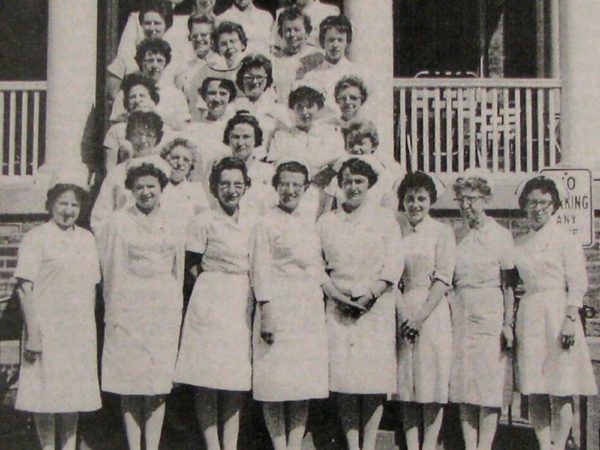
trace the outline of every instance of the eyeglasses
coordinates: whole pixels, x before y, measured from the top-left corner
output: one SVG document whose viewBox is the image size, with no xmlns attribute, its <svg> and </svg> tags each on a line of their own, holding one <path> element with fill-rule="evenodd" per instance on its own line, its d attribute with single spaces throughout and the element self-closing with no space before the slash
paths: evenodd
<svg viewBox="0 0 600 450">
<path fill-rule="evenodd" d="M 467 205 L 471 205 L 484 198 L 483 196 L 462 196 L 454 199 L 457 203 L 461 204 L 466 203 Z"/>
<path fill-rule="evenodd" d="M 544 210 L 548 209 L 552 204 L 553 206 L 553 202 L 549 200 L 527 200 L 525 204 L 526 209 L 532 210 L 540 208 L 540 209 Z"/>
<path fill-rule="evenodd" d="M 251 75 L 245 75 L 241 78 L 246 82 L 254 82 L 261 83 L 266 81 L 267 79 L 267 77 L 266 76 L 258 75 L 255 76 Z"/>
<path fill-rule="evenodd" d="M 338 103 L 344 101 L 348 102 L 349 101 L 354 102 L 358 101 L 362 101 L 362 97 L 354 95 L 347 95 L 343 96 L 339 96 L 335 99 Z"/>
<path fill-rule="evenodd" d="M 166 64 L 166 60 L 165 58 L 161 56 L 157 56 L 153 57 L 149 56 L 151 57 L 145 57 L 143 60 L 143 62 L 148 64 L 153 63 Z"/>
</svg>

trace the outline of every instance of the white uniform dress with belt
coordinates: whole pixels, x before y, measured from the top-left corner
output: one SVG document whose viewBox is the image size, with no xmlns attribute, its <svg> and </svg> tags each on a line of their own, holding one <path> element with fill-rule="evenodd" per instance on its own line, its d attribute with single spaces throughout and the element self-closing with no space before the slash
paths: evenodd
<svg viewBox="0 0 600 450">
<path fill-rule="evenodd" d="M 326 307 L 329 347 L 330 391 L 357 394 L 388 394 L 396 391 L 396 367 L 395 290 L 403 269 L 403 261 L 400 243 L 401 231 L 391 212 L 367 201 L 352 213 L 346 213 L 343 208 L 323 214 L 317 224 L 327 270 L 332 282 L 341 290 L 355 297 L 369 294 L 369 287 L 380 279 L 389 282 L 392 286 L 378 298 L 371 310 L 358 318 L 353 318 L 342 312 L 335 301 L 328 299 Z"/>
<path fill-rule="evenodd" d="M 177 362 L 175 380 L 180 383 L 209 388 L 236 391 L 246 391 L 251 389 L 251 319 L 254 305 L 249 281 L 251 238 L 256 221 L 253 211 L 240 208 L 237 221 L 226 214 L 218 204 L 201 213 L 192 220 L 188 230 L 187 251 L 202 255 L 202 271 L 196 280 L 184 322 L 181 345 Z"/>
<path fill-rule="evenodd" d="M 452 354 L 452 333 L 448 300 L 445 295 L 423 324 L 414 343 L 410 343 L 403 339 L 398 344 L 398 391 L 397 400 L 409 402 L 428 403 L 447 403 L 448 396 Z M 402 278 L 404 291 L 398 307 L 403 317 L 409 318 L 418 312 L 426 300 L 432 283 L 438 280 L 448 285 L 452 283 L 455 259 L 455 240 L 452 230 L 449 226 L 426 216 L 415 228 L 407 224 L 403 229 L 403 250 L 405 254 L 405 270 Z"/>
<path fill-rule="evenodd" d="M 556 396 L 587 395 L 597 395 L 597 390 L 588 349 L 581 323 L 577 320 L 574 346 L 566 350 L 562 348 L 560 334 L 568 306 L 582 307 L 582 299 L 588 287 L 584 256 L 580 244 L 568 230 L 553 222 L 549 222 L 536 232 L 532 230 L 516 240 L 516 250 L 515 263 L 526 292 L 519 304 L 516 325 L 518 376 L 519 391 L 523 394 L 548 394 Z"/>
<path fill-rule="evenodd" d="M 453 356 L 450 387 L 450 401 L 454 402 L 491 407 L 503 407 L 503 390 L 508 356 L 501 347 L 501 336 L 504 317 L 504 296 L 501 288 L 500 271 L 514 269 L 514 247 L 511 233 L 491 218 L 487 218 L 480 229 L 472 229 L 467 226 L 458 239 L 453 298 L 451 302 L 453 341 Z"/>
<path fill-rule="evenodd" d="M 93 236 L 89 231 L 76 227 L 63 231 L 54 222 L 48 222 L 26 233 L 19 250 L 18 263 L 14 276 L 33 283 L 33 307 L 39 320 L 42 347 L 41 356 L 33 362 L 22 361 L 16 403 L 16 409 L 40 413 L 62 413 L 97 410 L 101 407 L 97 371 L 96 325 L 94 316 L 95 300 L 95 286 L 100 280 L 98 257 Z"/>
<path fill-rule="evenodd" d="M 275 342 L 268 345 L 260 336 L 260 315 L 257 310 L 254 321 L 253 346 L 253 396 L 257 401 L 290 401 L 314 398 L 324 398 L 328 396 L 328 371 L 327 334 L 325 315 L 324 295 L 320 286 L 328 280 L 322 259 L 319 237 L 311 217 L 305 218 L 297 211 L 289 214 L 274 205 L 262 218 L 257 227 L 255 235 L 251 277 L 257 301 L 269 301 L 273 307 L 275 322 Z"/>
<path fill-rule="evenodd" d="M 182 294 L 183 240 L 178 236 L 171 218 L 158 207 L 146 216 L 135 205 L 114 212 L 97 236 L 103 272 L 103 280 L 106 315 L 105 341 L 102 359 L 102 387 L 104 391 L 125 395 L 149 395 L 168 394 L 171 390 L 179 337 L 183 303 Z"/>
</svg>

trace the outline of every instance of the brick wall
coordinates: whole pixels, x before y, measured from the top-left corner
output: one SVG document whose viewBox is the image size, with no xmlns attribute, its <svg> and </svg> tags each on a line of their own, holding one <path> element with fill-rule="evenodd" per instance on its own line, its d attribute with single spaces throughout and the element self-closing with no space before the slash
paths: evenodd
<svg viewBox="0 0 600 450">
<path fill-rule="evenodd" d="M 33 215 L 29 216 L 0 218 L 0 298 L 10 296 L 14 283 L 13 273 L 16 267 L 18 248 L 24 234 L 32 228 L 40 224 L 45 220 L 44 216 Z"/>
</svg>

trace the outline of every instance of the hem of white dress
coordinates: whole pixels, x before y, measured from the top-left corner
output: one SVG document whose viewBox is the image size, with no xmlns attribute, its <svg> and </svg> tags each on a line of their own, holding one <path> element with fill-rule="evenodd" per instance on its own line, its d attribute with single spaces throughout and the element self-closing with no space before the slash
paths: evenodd
<svg viewBox="0 0 600 450">
<path fill-rule="evenodd" d="M 247 392 L 251 390 L 251 385 L 245 386 L 227 386 L 212 384 L 211 383 L 194 381 L 182 379 L 175 379 L 174 382 L 180 384 L 184 384 L 190 386 L 209 389 L 219 390 L 223 391 L 242 392 Z"/>
<path fill-rule="evenodd" d="M 555 391 L 551 392 L 548 390 L 527 390 L 529 391 L 521 390 L 517 392 L 523 395 L 547 395 L 557 397 L 564 397 L 587 396 L 594 396 L 598 395 L 598 391 L 591 389 L 587 391 L 581 390 L 575 393 L 571 391 L 566 392 L 557 392 Z"/>
<path fill-rule="evenodd" d="M 329 392 L 325 393 L 313 394 L 300 395 L 296 396 L 289 396 L 281 397 L 283 396 L 273 397 L 269 397 L 257 395 L 253 392 L 253 399 L 257 401 L 264 402 L 276 402 L 299 401 L 306 401 L 315 399 L 324 399 L 329 398 Z"/>
<path fill-rule="evenodd" d="M 45 408 L 29 407 L 25 405 L 16 405 L 15 408 L 17 410 L 30 413 L 51 414 L 59 414 L 87 412 L 91 412 L 100 410 L 103 404 L 99 403 L 92 406 L 85 406 L 69 408 Z"/>
</svg>

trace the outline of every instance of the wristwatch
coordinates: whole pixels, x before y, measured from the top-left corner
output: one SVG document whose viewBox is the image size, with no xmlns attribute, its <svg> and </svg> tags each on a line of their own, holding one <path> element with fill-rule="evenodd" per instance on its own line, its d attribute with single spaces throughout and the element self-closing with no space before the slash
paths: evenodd
<svg viewBox="0 0 600 450">
<path fill-rule="evenodd" d="M 570 314 L 566 314 L 566 318 L 573 322 L 576 322 L 577 318 L 576 315 Z"/>
</svg>

